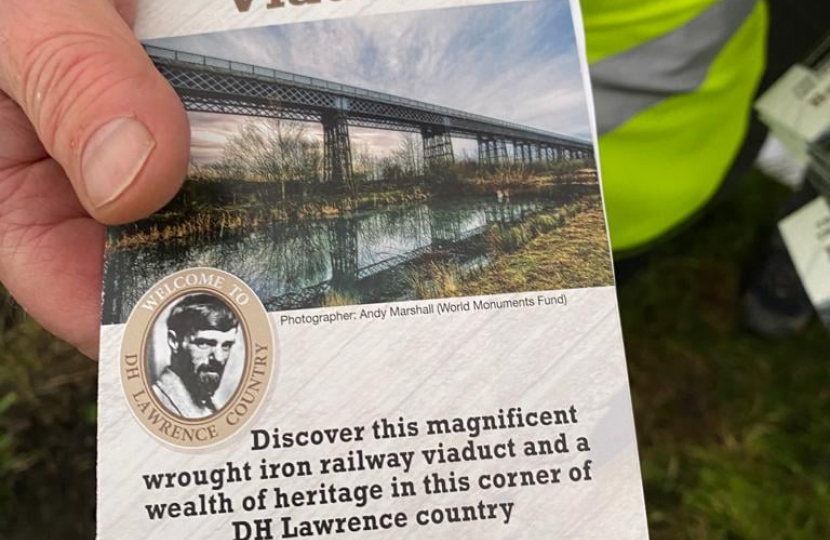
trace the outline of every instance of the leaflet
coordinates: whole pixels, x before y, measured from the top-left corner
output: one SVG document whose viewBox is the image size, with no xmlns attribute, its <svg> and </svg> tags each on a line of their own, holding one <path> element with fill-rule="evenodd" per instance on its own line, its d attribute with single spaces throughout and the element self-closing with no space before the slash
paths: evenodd
<svg viewBox="0 0 830 540">
<path fill-rule="evenodd" d="M 811 144 L 817 141 L 830 127 L 830 70 L 816 70 L 804 65 L 796 64 L 777 81 L 756 101 L 756 107 L 762 120 L 783 144 L 797 161 L 806 164 L 810 159 L 809 149 Z"/>
<path fill-rule="evenodd" d="M 779 228 L 807 293 L 825 325 L 830 329 L 830 284 L 826 278 L 830 273 L 830 206 L 825 198 L 817 198 L 779 223 Z"/>
<path fill-rule="evenodd" d="M 182 99 L 192 126 L 191 166 L 183 190 L 166 208 L 139 223 L 109 228 L 104 279 L 99 392 L 98 539 L 264 540 L 297 538 L 540 539 L 642 540 L 648 537 L 637 448 L 603 202 L 579 4 L 569 0 L 142 0 L 136 27 L 150 57 Z"/>
</svg>

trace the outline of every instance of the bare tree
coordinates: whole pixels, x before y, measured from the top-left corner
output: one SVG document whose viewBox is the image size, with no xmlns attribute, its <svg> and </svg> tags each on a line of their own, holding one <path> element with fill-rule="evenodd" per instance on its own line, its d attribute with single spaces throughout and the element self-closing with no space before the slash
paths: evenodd
<svg viewBox="0 0 830 540">
<path fill-rule="evenodd" d="M 322 164 L 322 150 L 319 141 L 314 141 L 309 135 L 306 127 L 300 123 L 275 119 L 251 119 L 242 124 L 237 133 L 227 139 L 221 164 L 222 168 L 241 177 L 256 181 L 280 183 L 281 187 L 281 195 L 285 198 L 285 183 L 290 182 L 302 182 L 309 183 L 319 181 Z"/>
<path fill-rule="evenodd" d="M 368 144 L 363 143 L 352 147 L 353 170 L 356 176 L 365 180 L 377 180 L 377 161 L 371 152 Z"/>
<path fill-rule="evenodd" d="M 421 139 L 416 135 L 411 133 L 406 133 L 401 136 L 398 148 L 393 155 L 399 166 L 407 176 L 417 176 L 421 174 L 423 170 L 422 145 Z"/>
</svg>

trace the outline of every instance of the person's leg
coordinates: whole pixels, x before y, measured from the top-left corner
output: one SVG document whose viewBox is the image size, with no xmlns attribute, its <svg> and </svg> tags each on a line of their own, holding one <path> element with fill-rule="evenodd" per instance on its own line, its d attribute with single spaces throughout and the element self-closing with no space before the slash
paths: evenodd
<svg viewBox="0 0 830 540">
<path fill-rule="evenodd" d="M 744 317 L 745 324 L 756 333 L 772 337 L 792 334 L 804 328 L 813 316 L 814 311 L 777 227 L 770 238 L 766 250 L 752 270 L 746 287 Z M 767 69 L 759 91 L 759 95 L 765 91 L 795 64 L 804 60 L 827 33 L 826 19 L 820 16 L 826 9 L 826 0 L 769 0 L 770 12 L 770 22 Z M 793 212 L 816 197 L 817 193 L 809 181 L 805 181 L 802 187 L 787 200 L 779 210 L 779 220 Z M 758 128 L 755 120 L 742 156 L 746 159 L 747 154 L 751 154 L 758 142 Z M 740 166 L 746 162 L 738 159 L 729 176 L 739 173 Z M 727 192 L 730 184 L 727 179 L 725 186 Z"/>
<path fill-rule="evenodd" d="M 770 337 L 780 337 L 799 332 L 808 325 L 814 314 L 814 309 L 810 300 L 806 293 L 777 226 L 762 256 L 750 275 L 744 298 L 744 321 L 747 327 L 758 334 Z M 787 200 L 779 210 L 779 220 L 794 212 L 816 198 L 818 194 L 810 181 L 805 181 L 800 189 Z"/>
</svg>

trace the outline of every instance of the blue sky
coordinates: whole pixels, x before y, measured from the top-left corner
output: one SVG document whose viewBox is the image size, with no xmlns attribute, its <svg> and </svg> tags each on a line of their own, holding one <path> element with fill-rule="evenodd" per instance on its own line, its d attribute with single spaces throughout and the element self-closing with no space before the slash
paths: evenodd
<svg viewBox="0 0 830 540">
<path fill-rule="evenodd" d="M 542 0 L 362 17 L 242 30 L 152 41 L 155 45 L 260 65 L 377 90 L 571 135 L 590 137 L 589 121 L 568 1 L 564 0 Z M 238 128 L 240 118 L 205 114 L 192 114 L 195 159 L 203 163 L 220 157 L 223 139 Z M 400 135 L 394 132 L 352 129 L 354 144 L 367 144 L 377 155 L 398 146 Z M 472 144 L 454 140 L 457 152 L 472 150 Z M 310 125 L 310 134 L 322 136 L 319 127 Z"/>
</svg>

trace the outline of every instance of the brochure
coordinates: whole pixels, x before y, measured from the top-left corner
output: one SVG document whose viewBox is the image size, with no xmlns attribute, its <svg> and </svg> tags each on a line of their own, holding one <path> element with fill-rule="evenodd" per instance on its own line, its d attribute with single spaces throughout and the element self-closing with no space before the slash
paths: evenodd
<svg viewBox="0 0 830 540">
<path fill-rule="evenodd" d="M 758 99 L 755 105 L 761 119 L 788 150 L 793 158 L 806 165 L 810 160 L 810 145 L 815 143 L 830 127 L 830 69 L 818 70 L 802 64 L 796 64 L 789 70 Z"/>
<path fill-rule="evenodd" d="M 138 223 L 109 229 L 103 295 L 99 396 L 98 539 L 264 540 L 297 538 L 528 539 L 644 540 L 648 536 L 635 432 L 604 210 L 580 10 L 572 0 L 142 0 L 136 30 L 152 60 L 182 99 L 192 126 L 192 162 L 183 190 L 165 209 Z"/>
<path fill-rule="evenodd" d="M 830 204 L 825 198 L 817 198 L 780 222 L 779 227 L 792 259 L 807 292 L 824 324 L 830 329 L 830 282 L 826 279 L 830 272 Z"/>
</svg>

